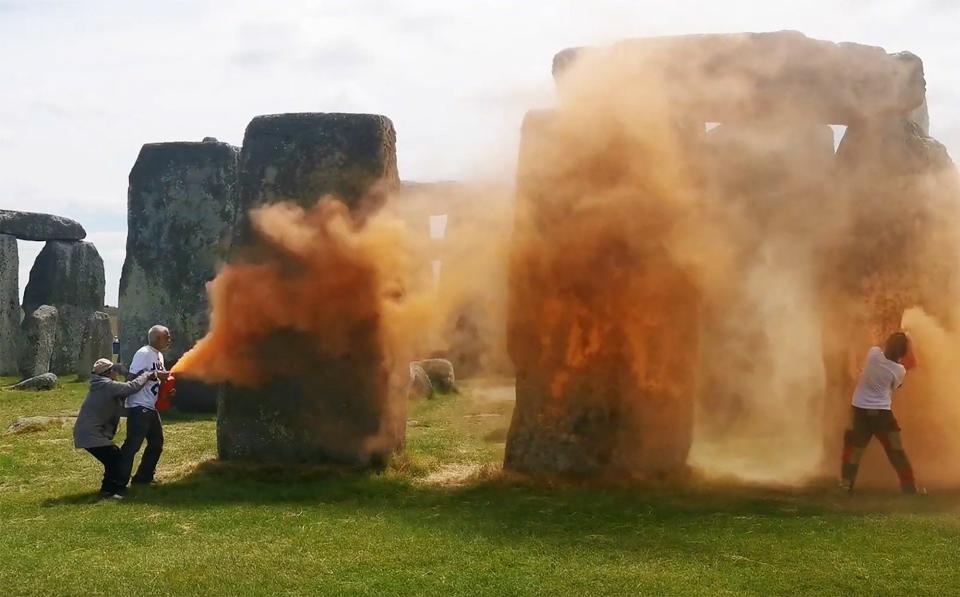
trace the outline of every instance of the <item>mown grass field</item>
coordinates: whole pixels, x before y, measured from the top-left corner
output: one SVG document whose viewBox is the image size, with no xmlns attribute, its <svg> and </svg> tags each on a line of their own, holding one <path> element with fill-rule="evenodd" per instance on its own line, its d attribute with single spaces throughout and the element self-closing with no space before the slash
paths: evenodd
<svg viewBox="0 0 960 597">
<path fill-rule="evenodd" d="M 453 595 L 781 595 L 954 595 L 960 592 L 960 493 L 943 493 L 911 498 L 882 492 L 843 497 L 826 488 L 792 492 L 701 483 L 684 486 L 573 487 L 531 483 L 502 476 L 498 471 L 511 407 L 509 392 L 478 384 L 466 387 L 462 394 L 412 406 L 407 453 L 382 474 L 350 475 L 311 470 L 245 469 L 216 463 L 213 417 L 166 417 L 166 449 L 160 465 L 160 487 L 137 491 L 124 503 L 93 503 L 100 472 L 93 458 L 72 448 L 70 426 L 0 437 L 0 595 L 355 595 L 412 594 Z M 21 415 L 74 414 L 86 388 L 78 383 L 47 393 L 0 392 L 0 430 Z"/>
</svg>

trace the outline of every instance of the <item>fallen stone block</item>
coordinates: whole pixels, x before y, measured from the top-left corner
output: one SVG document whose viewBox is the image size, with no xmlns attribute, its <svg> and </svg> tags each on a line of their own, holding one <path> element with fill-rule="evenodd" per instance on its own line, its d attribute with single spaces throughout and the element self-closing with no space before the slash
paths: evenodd
<svg viewBox="0 0 960 597">
<path fill-rule="evenodd" d="M 409 399 L 428 399 L 432 398 L 434 394 L 432 384 L 429 377 L 423 367 L 418 363 L 415 362 L 410 364 L 410 379 L 408 393 Z"/>
<path fill-rule="evenodd" d="M 5 434 L 12 435 L 44 431 L 54 428 L 59 428 L 68 424 L 73 425 L 76 420 L 76 416 L 20 416 L 6 428 Z"/>
<path fill-rule="evenodd" d="M 418 361 L 416 364 L 426 373 L 433 387 L 438 391 L 444 393 L 449 393 L 456 390 L 454 369 L 452 364 L 449 360 L 436 358 Z"/>
<path fill-rule="evenodd" d="M 54 389 L 58 384 L 58 377 L 52 373 L 46 373 L 27 379 L 7 389 L 13 390 L 39 390 L 44 391 Z"/>
</svg>

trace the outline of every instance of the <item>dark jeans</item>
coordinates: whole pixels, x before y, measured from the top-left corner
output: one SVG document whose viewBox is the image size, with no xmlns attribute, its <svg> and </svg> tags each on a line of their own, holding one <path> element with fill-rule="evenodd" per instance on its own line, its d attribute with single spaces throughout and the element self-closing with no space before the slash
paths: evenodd
<svg viewBox="0 0 960 597">
<path fill-rule="evenodd" d="M 122 494 L 126 485 L 126 480 L 120 477 L 121 449 L 117 446 L 112 444 L 107 446 L 102 446 L 85 449 L 104 465 L 104 473 L 100 489 L 101 492 L 112 494 Z"/>
<path fill-rule="evenodd" d="M 143 407 L 127 408 L 127 436 L 121 448 L 122 458 L 120 472 L 120 477 L 125 487 L 132 471 L 134 458 L 145 440 L 147 444 L 137 471 L 132 480 L 133 484 L 147 484 L 153 480 L 157 464 L 161 455 L 164 441 L 162 425 L 159 413 L 153 410 Z"/>
<path fill-rule="evenodd" d="M 916 493 L 913 469 L 903 447 L 898 423 L 891 410 L 877 410 L 852 407 L 851 423 L 844 436 L 844 448 L 842 456 L 841 475 L 848 488 L 852 489 L 858 472 L 860 460 L 872 437 L 876 437 L 882 445 L 891 464 L 897 473 L 902 490 L 907 493 Z"/>
</svg>

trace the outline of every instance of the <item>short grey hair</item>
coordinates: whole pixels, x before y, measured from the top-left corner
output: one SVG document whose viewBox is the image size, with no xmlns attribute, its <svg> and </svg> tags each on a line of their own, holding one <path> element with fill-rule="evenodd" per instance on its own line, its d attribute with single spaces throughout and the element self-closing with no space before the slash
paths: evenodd
<svg viewBox="0 0 960 597">
<path fill-rule="evenodd" d="M 147 335 L 148 343 L 152 344 L 157 336 L 164 333 L 169 333 L 169 329 L 167 327 L 160 325 L 153 325 L 148 331 Z"/>
</svg>

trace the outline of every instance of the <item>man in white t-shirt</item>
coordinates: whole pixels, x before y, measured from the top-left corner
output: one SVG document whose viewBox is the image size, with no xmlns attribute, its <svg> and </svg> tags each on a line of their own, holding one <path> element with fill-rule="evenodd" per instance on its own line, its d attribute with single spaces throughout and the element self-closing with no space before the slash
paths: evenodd
<svg viewBox="0 0 960 597">
<path fill-rule="evenodd" d="M 156 467 L 162 452 L 164 440 L 161 420 L 155 406 L 163 376 L 159 380 L 148 382 L 140 391 L 127 397 L 125 403 L 127 419 L 127 436 L 121 448 L 121 463 L 120 476 L 125 485 L 130 476 L 136 454 L 146 439 L 146 446 L 139 466 L 131 481 L 132 485 L 149 485 L 153 482 Z M 139 349 L 132 358 L 129 369 L 131 375 L 136 376 L 145 371 L 166 372 L 162 351 L 166 350 L 171 345 L 171 334 L 165 326 L 155 325 L 148 332 L 148 344 Z"/>
<path fill-rule="evenodd" d="M 872 437 L 876 436 L 881 443 L 900 480 L 901 488 L 904 493 L 917 493 L 912 467 L 902 446 L 899 426 L 892 412 L 892 394 L 902 385 L 908 369 L 917 365 L 909 336 L 902 332 L 896 332 L 888 337 L 883 349 L 876 346 L 870 348 L 858 383 L 853 394 L 851 424 L 845 432 L 841 474 L 843 488 L 852 491 L 862 456 Z"/>
</svg>

